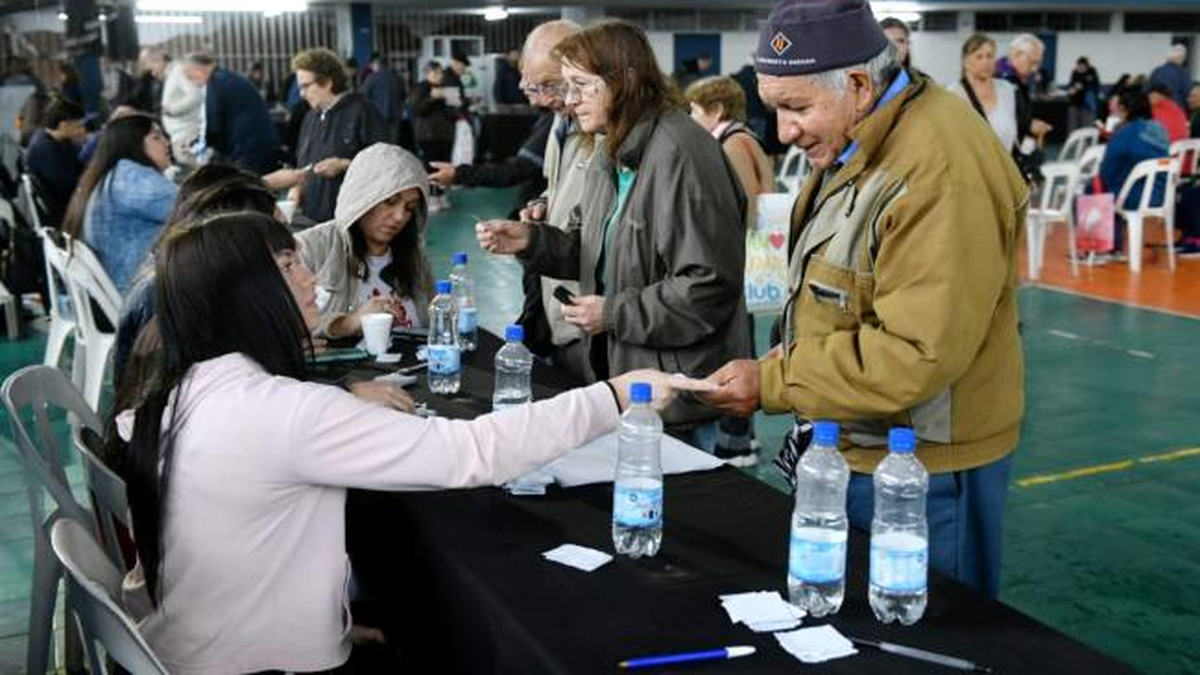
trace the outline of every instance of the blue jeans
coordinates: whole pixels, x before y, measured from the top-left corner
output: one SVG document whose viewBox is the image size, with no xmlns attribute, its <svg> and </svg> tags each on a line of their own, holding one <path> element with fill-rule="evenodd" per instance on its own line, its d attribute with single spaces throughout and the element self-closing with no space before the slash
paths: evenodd
<svg viewBox="0 0 1200 675">
<path fill-rule="evenodd" d="M 967 471 L 931 475 L 927 503 L 927 515 L 929 530 L 929 560 L 932 567 L 956 579 L 990 598 L 998 596 L 1002 537 L 1002 520 L 1012 459 L 1012 454 L 990 464 Z M 851 525 L 869 533 L 873 512 L 873 482 L 870 474 L 852 473 L 848 492 L 848 517 Z"/>
</svg>

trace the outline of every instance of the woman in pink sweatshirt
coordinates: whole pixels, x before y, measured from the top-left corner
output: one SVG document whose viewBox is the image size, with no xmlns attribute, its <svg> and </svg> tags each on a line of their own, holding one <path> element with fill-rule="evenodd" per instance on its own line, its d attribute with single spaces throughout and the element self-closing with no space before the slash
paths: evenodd
<svg viewBox="0 0 1200 675">
<path fill-rule="evenodd" d="M 303 381 L 310 330 L 318 321 L 314 277 L 300 261 L 292 235 L 265 215 L 241 213 L 213 217 L 184 230 L 165 243 L 157 260 L 158 323 L 163 345 L 161 369 L 142 404 L 117 418 L 131 458 L 127 479 L 139 559 L 153 608 L 141 626 L 145 636 L 171 673 L 241 673 L 271 670 L 306 672 L 334 668 L 348 659 L 350 619 L 346 592 L 350 568 L 344 550 L 344 507 L 347 487 L 387 490 L 428 490 L 504 483 L 615 427 L 632 381 L 650 381 L 662 405 L 682 383 L 655 371 L 638 371 L 543 401 L 467 421 L 419 418 L 359 400 L 339 388 Z"/>
</svg>

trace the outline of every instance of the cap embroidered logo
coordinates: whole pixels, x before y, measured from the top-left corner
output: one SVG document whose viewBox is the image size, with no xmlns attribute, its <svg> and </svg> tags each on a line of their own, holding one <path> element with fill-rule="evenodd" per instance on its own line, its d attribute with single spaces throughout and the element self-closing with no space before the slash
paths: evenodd
<svg viewBox="0 0 1200 675">
<path fill-rule="evenodd" d="M 777 56 L 782 56 L 792 45 L 792 41 L 787 38 L 782 32 L 777 32 L 770 42 L 771 47 Z"/>
</svg>

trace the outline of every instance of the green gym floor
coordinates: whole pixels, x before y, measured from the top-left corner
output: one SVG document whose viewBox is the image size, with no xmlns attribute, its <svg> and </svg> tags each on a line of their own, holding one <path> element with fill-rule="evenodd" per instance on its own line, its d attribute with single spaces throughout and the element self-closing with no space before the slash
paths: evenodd
<svg viewBox="0 0 1200 675">
<path fill-rule="evenodd" d="M 1021 309 L 1026 360 L 1027 411 L 1006 513 L 1002 600 L 1080 640 L 1149 674 L 1200 673 L 1200 455 L 1200 320 L 1092 300 L 1032 286 L 1021 291 Z M 453 251 L 470 251 L 482 326 L 496 332 L 520 312 L 520 269 L 514 261 L 481 253 L 474 242 L 474 219 L 504 216 L 515 199 L 512 191 L 474 190 L 452 192 L 453 209 L 435 217 L 428 230 L 429 251 L 437 274 L 445 274 Z M 12 452 L 7 420 L 2 420 L 0 439 L 0 674 L 23 673 L 32 536 L 22 475 Z M 0 378 L 43 357 L 44 334 L 36 332 L 17 342 L 0 342 Z M 768 465 L 790 420 L 759 416 L 755 429 L 764 448 L 764 462 L 753 473 L 779 489 L 782 485 Z M 764 345 L 767 321 L 759 321 L 758 345 Z"/>
</svg>

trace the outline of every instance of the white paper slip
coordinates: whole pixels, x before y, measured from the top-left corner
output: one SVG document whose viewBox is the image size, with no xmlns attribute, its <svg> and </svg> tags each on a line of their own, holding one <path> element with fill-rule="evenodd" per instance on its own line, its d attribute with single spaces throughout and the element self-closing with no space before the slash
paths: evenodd
<svg viewBox="0 0 1200 675">
<path fill-rule="evenodd" d="M 799 625 L 801 620 L 805 615 L 804 611 L 785 601 L 778 592 L 759 591 L 718 596 L 732 623 L 742 623 L 756 632 L 771 632 L 793 628 Z"/>
<path fill-rule="evenodd" d="M 416 383 L 418 381 L 418 377 L 414 375 L 408 375 L 397 372 L 387 374 L 378 376 L 373 379 L 376 381 L 388 382 L 400 387 L 406 387 Z"/>
<path fill-rule="evenodd" d="M 612 432 L 575 449 L 545 467 L 562 487 L 569 487 L 613 481 L 617 459 L 617 432 Z M 661 459 L 664 474 L 677 474 L 714 469 L 724 465 L 724 461 L 664 434 L 661 443 Z"/>
<path fill-rule="evenodd" d="M 376 358 L 376 362 L 383 364 L 388 364 L 399 363 L 403 358 L 403 354 L 397 353 L 381 353 Z"/>
<path fill-rule="evenodd" d="M 775 637 L 783 648 L 804 663 L 817 663 L 853 655 L 858 653 L 853 644 L 831 625 L 822 625 L 788 632 L 776 633 Z"/>
<path fill-rule="evenodd" d="M 612 560 L 612 556 L 597 550 L 573 544 L 564 544 L 556 548 L 543 553 L 543 558 L 587 572 L 592 572 Z"/>
</svg>

